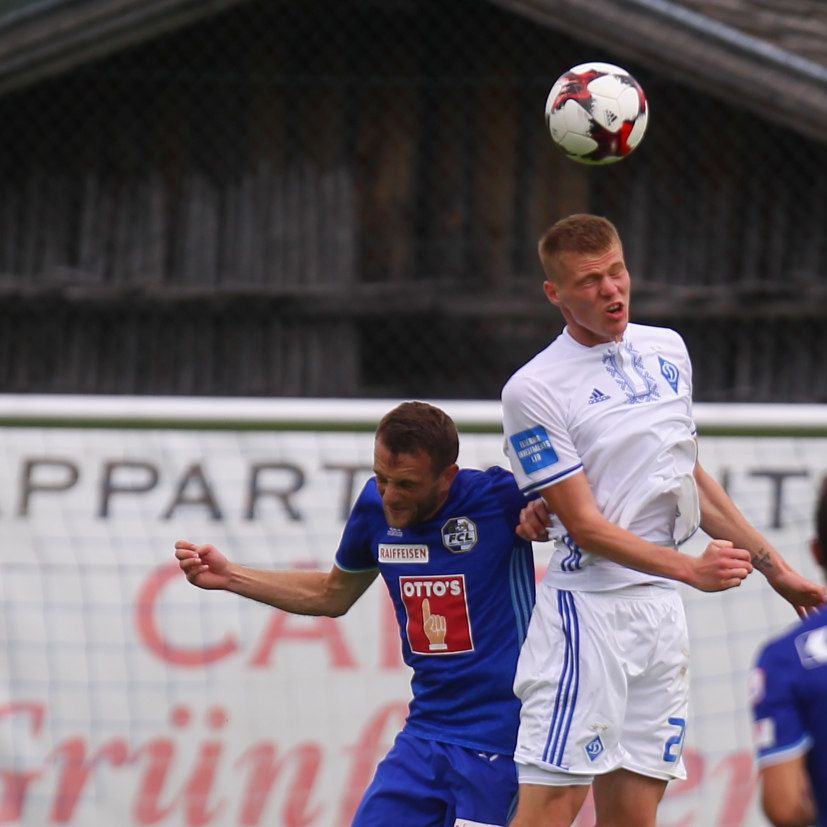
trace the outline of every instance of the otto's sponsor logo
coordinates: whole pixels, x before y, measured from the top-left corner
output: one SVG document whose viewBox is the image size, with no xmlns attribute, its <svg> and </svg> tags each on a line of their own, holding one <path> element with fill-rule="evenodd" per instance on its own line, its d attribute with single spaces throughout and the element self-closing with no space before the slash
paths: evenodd
<svg viewBox="0 0 827 827">
<path fill-rule="evenodd" d="M 404 576 L 399 578 L 400 595 L 407 614 L 406 633 L 411 651 L 416 654 L 441 655 L 473 651 L 474 647 L 468 608 L 464 575 L 445 575 L 424 577 Z"/>
<path fill-rule="evenodd" d="M 434 577 L 421 579 L 414 577 L 402 577 L 400 581 L 400 588 L 403 598 L 423 598 L 453 596 L 462 596 L 464 592 L 464 575 L 453 577 Z"/>
<path fill-rule="evenodd" d="M 476 524 L 465 516 L 451 519 L 444 524 L 441 532 L 444 546 L 451 552 L 460 553 L 469 551 L 477 544 L 478 536 Z"/>
<path fill-rule="evenodd" d="M 429 548 L 427 545 L 405 544 L 388 544 L 380 543 L 378 547 L 378 558 L 380 563 L 427 563 L 429 560 Z"/>
</svg>

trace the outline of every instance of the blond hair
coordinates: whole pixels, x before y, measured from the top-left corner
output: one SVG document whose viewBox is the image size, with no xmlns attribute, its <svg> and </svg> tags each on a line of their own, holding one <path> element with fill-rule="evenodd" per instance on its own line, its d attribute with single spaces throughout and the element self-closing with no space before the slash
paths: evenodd
<svg viewBox="0 0 827 827">
<path fill-rule="evenodd" d="M 620 242 L 619 234 L 614 224 L 604 217 L 588 214 L 573 214 L 555 223 L 543 234 L 538 243 L 538 253 L 546 277 L 552 281 L 557 281 L 559 276 L 559 257 L 565 253 L 585 254 L 602 253 L 614 244 Z"/>
</svg>

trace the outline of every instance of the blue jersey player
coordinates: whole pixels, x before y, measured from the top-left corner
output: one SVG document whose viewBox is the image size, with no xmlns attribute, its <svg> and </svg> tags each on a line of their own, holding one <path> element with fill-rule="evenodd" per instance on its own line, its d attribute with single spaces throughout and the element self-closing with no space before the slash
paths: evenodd
<svg viewBox="0 0 827 827">
<path fill-rule="evenodd" d="M 413 669 L 411 701 L 407 721 L 362 799 L 352 824 L 358 827 L 499 827 L 506 824 L 516 802 L 517 780 L 513 757 L 520 707 L 512 689 L 516 663 L 534 601 L 534 572 L 531 545 L 515 533 L 527 503 L 509 472 L 497 467 L 484 471 L 457 468 L 458 435 L 453 421 L 440 409 L 422 402 L 404 402 L 384 416 L 375 434 L 374 477 L 364 486 L 349 516 L 331 572 L 255 570 L 232 563 L 213 546 L 177 541 L 175 554 L 189 581 L 202 588 L 227 590 L 297 614 L 342 616 L 381 573 L 396 610 L 404 661 Z M 545 512 L 538 511 L 536 539 L 545 538 Z"/>
<path fill-rule="evenodd" d="M 751 684 L 757 760 L 760 774 L 763 810 L 775 827 L 805 827 L 809 825 L 827 825 L 827 611 L 823 610 L 805 620 L 788 633 L 766 644 L 759 655 Z M 811 545 L 814 557 L 823 569 L 827 564 L 827 482 L 821 488 L 816 513 L 816 537 Z"/>
</svg>

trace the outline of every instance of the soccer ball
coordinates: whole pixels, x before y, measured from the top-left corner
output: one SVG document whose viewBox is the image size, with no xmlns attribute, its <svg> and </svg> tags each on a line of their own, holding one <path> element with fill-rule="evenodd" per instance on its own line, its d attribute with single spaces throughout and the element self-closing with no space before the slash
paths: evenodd
<svg viewBox="0 0 827 827">
<path fill-rule="evenodd" d="M 648 107 L 646 97 L 641 87 L 626 70 L 608 63 L 593 62 L 578 65 L 563 74 L 554 84 L 546 101 L 545 114 L 547 127 L 555 144 L 568 157 L 583 164 L 607 164 L 616 162 L 628 156 L 640 143 L 644 135 L 648 119 Z"/>
</svg>

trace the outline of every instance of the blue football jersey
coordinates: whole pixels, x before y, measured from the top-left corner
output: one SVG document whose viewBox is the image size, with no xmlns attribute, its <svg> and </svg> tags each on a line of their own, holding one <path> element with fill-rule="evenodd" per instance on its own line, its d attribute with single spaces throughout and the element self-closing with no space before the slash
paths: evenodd
<svg viewBox="0 0 827 827">
<path fill-rule="evenodd" d="M 790 633 L 768 643 L 760 653 L 753 679 L 753 713 L 755 721 L 755 738 L 758 766 L 767 765 L 804 753 L 821 824 L 827 817 L 827 611 L 822 611 L 798 624 Z"/>
<path fill-rule="evenodd" d="M 346 524 L 335 562 L 344 571 L 361 571 L 378 567 L 392 598 L 400 631 L 404 661 L 413 669 L 412 694 L 406 730 L 416 736 L 510 756 L 514 750 L 520 707 L 512 687 L 518 654 L 526 632 L 535 596 L 532 545 L 515 535 L 520 511 L 526 502 L 510 473 L 497 466 L 486 471 L 463 469 L 456 476 L 445 504 L 430 521 L 402 529 L 389 527 L 374 478 L 365 485 Z"/>
</svg>

